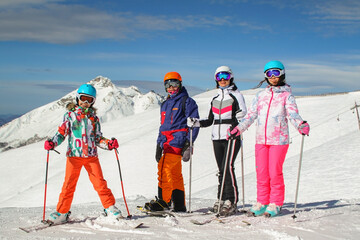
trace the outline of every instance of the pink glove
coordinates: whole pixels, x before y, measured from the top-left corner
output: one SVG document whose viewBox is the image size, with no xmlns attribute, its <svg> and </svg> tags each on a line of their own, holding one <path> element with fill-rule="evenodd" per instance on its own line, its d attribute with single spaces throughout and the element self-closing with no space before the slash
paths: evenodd
<svg viewBox="0 0 360 240">
<path fill-rule="evenodd" d="M 310 127 L 308 123 L 306 121 L 302 121 L 304 122 L 299 126 L 299 130 L 298 128 L 300 134 L 309 136 Z"/>
<path fill-rule="evenodd" d="M 47 151 L 52 150 L 53 150 L 55 145 L 54 142 L 53 142 L 50 140 L 46 140 L 44 144 L 44 145 L 45 150 L 49 150 Z"/>
<path fill-rule="evenodd" d="M 240 135 L 241 133 L 241 132 L 238 126 L 237 126 L 231 130 L 231 127 L 227 129 L 227 135 L 226 137 L 227 141 L 230 137 L 234 136 L 232 137 L 236 137 Z"/>
<path fill-rule="evenodd" d="M 119 146 L 117 139 L 113 138 L 111 138 L 113 139 L 108 142 L 108 146 L 109 150 L 111 150 L 115 148 L 116 150 Z"/>
</svg>

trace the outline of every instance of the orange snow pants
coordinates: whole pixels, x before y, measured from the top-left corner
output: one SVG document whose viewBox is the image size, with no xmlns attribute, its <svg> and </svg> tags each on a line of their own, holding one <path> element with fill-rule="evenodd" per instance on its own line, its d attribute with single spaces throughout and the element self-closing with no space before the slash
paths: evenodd
<svg viewBox="0 0 360 240">
<path fill-rule="evenodd" d="M 102 171 L 98 157 L 91 157 L 87 158 L 79 157 L 68 157 L 67 160 L 66 167 L 65 178 L 57 207 L 57 212 L 62 213 L 67 213 L 70 209 L 80 172 L 83 166 L 84 166 L 88 173 L 89 178 L 94 188 L 97 192 L 104 208 L 107 208 L 115 204 L 115 199 L 111 191 L 107 186 L 107 182 L 103 177 Z"/>
<path fill-rule="evenodd" d="M 162 199 L 168 203 L 171 201 L 173 190 L 180 190 L 184 192 L 184 183 L 182 173 L 182 166 L 181 162 L 182 156 L 180 155 L 169 153 L 164 153 L 160 160 L 158 164 L 158 185 L 161 190 L 162 188 Z"/>
</svg>

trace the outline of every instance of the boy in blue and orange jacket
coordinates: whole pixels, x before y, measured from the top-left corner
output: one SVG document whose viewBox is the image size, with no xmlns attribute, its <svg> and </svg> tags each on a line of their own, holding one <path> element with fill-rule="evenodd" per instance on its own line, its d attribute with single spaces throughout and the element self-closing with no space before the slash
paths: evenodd
<svg viewBox="0 0 360 240">
<path fill-rule="evenodd" d="M 198 107 L 196 103 L 188 94 L 186 90 L 182 85 L 182 79 L 179 73 L 175 72 L 170 72 L 165 75 L 164 80 L 165 89 L 168 94 L 167 100 L 161 104 L 161 125 L 159 129 L 159 134 L 157 140 L 156 159 L 158 163 L 158 197 L 163 200 L 169 205 L 173 202 L 173 210 L 179 212 L 186 212 L 185 202 L 184 183 L 182 173 L 182 169 L 181 158 L 185 161 L 189 160 L 190 154 L 190 132 L 187 123 L 187 117 L 199 118 Z M 192 132 L 193 133 L 192 140 L 195 140 L 199 132 L 199 128 L 194 128 Z"/>
</svg>

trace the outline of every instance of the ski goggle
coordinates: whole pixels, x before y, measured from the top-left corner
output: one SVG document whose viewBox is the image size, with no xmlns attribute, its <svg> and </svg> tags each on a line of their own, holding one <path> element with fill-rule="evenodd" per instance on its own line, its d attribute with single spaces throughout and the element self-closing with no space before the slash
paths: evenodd
<svg viewBox="0 0 360 240">
<path fill-rule="evenodd" d="M 218 72 L 216 75 L 216 81 L 221 81 L 222 79 L 226 80 L 230 80 L 231 78 L 231 74 L 227 72 Z"/>
<path fill-rule="evenodd" d="M 270 69 L 268 70 L 264 73 L 266 78 L 271 78 L 272 76 L 277 77 L 279 77 L 285 73 L 285 71 L 284 70 L 276 69 Z"/>
<path fill-rule="evenodd" d="M 90 104 L 94 103 L 95 102 L 95 98 L 91 96 L 82 94 L 78 94 L 80 95 L 78 97 L 80 101 L 89 103 Z"/>
<path fill-rule="evenodd" d="M 175 87 L 180 87 L 181 84 L 179 80 L 175 79 L 168 79 L 170 80 L 166 80 L 164 83 L 164 85 L 166 89 L 172 87 L 170 86 Z"/>
</svg>

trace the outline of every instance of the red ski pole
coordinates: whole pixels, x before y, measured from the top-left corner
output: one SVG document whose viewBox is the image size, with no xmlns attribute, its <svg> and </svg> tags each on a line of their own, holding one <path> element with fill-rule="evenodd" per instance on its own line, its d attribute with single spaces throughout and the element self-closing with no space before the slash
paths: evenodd
<svg viewBox="0 0 360 240">
<path fill-rule="evenodd" d="M 49 149 L 47 152 L 46 172 L 45 177 L 45 185 L 44 200 L 43 216 L 43 218 L 42 223 L 46 223 L 45 216 L 46 201 L 47 191 L 47 185 L 48 171 L 49 155 Z"/>
<path fill-rule="evenodd" d="M 118 151 L 115 147 L 115 153 L 117 160 L 120 177 L 120 180 L 121 184 L 122 192 L 124 200 L 124 201 L 126 208 L 128 216 L 126 217 L 130 219 L 132 216 L 129 211 L 126 200 L 124 190 L 122 176 L 121 172 L 120 163 L 118 156 Z"/>
</svg>

